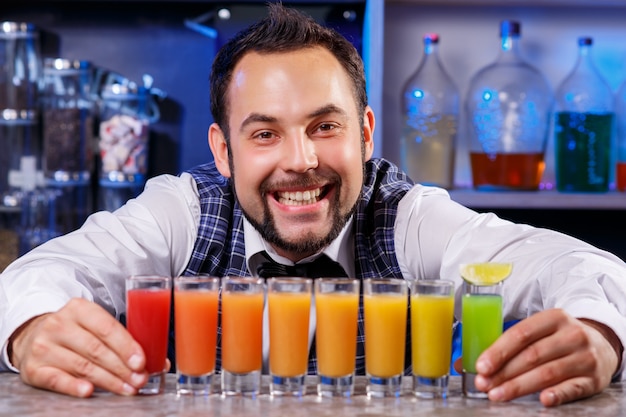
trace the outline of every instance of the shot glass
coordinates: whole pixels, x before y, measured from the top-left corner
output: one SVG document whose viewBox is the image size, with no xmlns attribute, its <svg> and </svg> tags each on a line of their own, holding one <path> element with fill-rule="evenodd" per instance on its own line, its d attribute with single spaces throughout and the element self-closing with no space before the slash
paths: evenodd
<svg viewBox="0 0 626 417">
<path fill-rule="evenodd" d="M 307 372 L 309 344 L 309 327 L 312 292 L 312 280 L 308 278 L 288 277 L 284 278 L 271 278 L 267 281 L 269 321 L 269 333 L 270 343 L 269 348 L 270 394 L 274 396 L 302 396 L 305 392 L 305 377 Z"/>
<path fill-rule="evenodd" d="M 454 282 L 447 280 L 419 280 L 411 283 L 411 321 L 413 388 L 414 394 L 420 398 L 447 398 L 448 382 L 451 357 L 454 314 Z"/>
<path fill-rule="evenodd" d="M 132 276 L 126 279 L 126 322 L 128 331 L 141 346 L 146 356 L 146 369 L 149 374 L 148 382 L 139 390 L 139 394 L 157 394 L 162 392 L 164 388 L 170 314 L 172 281 L 170 277 L 154 276 Z"/>
<path fill-rule="evenodd" d="M 263 279 L 258 278 L 227 277 L 222 279 L 221 317 L 222 333 L 222 364 L 221 383 L 222 395 L 227 396 L 239 395 L 255 397 L 259 394 L 261 385 L 262 360 L 263 316 L 265 297 L 265 287 Z"/>
<path fill-rule="evenodd" d="M 317 392 L 319 397 L 351 397 L 354 391 L 354 376 L 356 356 L 356 344 L 359 303 L 360 281 L 356 279 L 340 278 L 317 278 L 314 285 L 316 317 L 316 346 L 318 375 Z"/>
<path fill-rule="evenodd" d="M 212 379 L 215 370 L 219 291 L 220 281 L 219 277 L 203 276 L 181 276 L 174 279 L 174 308 L 177 375 L 177 393 L 183 395 L 207 395 L 211 393 Z"/>
<path fill-rule="evenodd" d="M 462 299 L 462 366 L 463 370 L 462 379 L 462 389 L 465 396 L 472 398 L 487 398 L 487 393 L 478 390 L 475 386 L 476 369 L 475 365 L 478 357 L 486 349 L 502 334 L 503 325 L 502 304 L 502 292 L 503 286 L 502 282 L 489 285 L 477 285 L 464 282 L 464 293 Z"/>
<path fill-rule="evenodd" d="M 367 396 L 371 398 L 394 397 L 400 397 L 405 353 L 408 298 L 408 287 L 406 281 L 399 279 L 365 279 L 363 300 L 364 306 L 365 340 L 365 356 L 367 381 L 366 388 Z"/>
</svg>

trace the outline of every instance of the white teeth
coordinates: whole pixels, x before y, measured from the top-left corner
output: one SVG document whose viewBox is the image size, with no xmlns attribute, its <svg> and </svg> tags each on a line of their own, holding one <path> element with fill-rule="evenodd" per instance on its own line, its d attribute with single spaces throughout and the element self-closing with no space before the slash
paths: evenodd
<svg viewBox="0 0 626 417">
<path fill-rule="evenodd" d="M 278 195 L 280 203 L 287 205 L 301 205 L 312 204 L 317 202 L 317 198 L 321 193 L 321 188 L 317 188 L 319 189 L 312 190 L 292 192 L 279 192 Z"/>
</svg>

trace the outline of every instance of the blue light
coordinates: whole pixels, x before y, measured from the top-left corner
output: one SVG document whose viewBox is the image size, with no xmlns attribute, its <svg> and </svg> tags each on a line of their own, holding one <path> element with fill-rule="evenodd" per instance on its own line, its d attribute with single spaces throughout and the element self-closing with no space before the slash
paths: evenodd
<svg viewBox="0 0 626 417">
<path fill-rule="evenodd" d="M 492 99 L 493 95 L 491 91 L 487 90 L 486 89 L 483 93 L 482 97 L 484 101 L 490 101 Z"/>
<path fill-rule="evenodd" d="M 422 99 L 424 96 L 424 92 L 421 90 L 418 89 L 413 91 L 413 96 L 418 99 Z"/>
</svg>

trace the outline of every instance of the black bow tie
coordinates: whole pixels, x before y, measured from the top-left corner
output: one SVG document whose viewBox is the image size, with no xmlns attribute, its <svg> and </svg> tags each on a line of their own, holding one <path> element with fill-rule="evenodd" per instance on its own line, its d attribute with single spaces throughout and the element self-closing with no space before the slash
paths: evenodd
<svg viewBox="0 0 626 417">
<path fill-rule="evenodd" d="M 261 254 L 267 259 L 257 267 L 257 272 L 258 276 L 263 278 L 276 277 L 308 277 L 312 278 L 329 277 L 347 277 L 347 274 L 340 264 L 330 259 L 327 255 L 323 254 L 312 262 L 292 265 L 293 266 L 285 265 L 276 262 L 265 252 Z"/>
</svg>

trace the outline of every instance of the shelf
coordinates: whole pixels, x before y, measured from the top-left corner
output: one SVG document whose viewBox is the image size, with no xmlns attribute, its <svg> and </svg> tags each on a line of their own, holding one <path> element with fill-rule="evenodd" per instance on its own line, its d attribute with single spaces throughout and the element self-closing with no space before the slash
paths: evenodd
<svg viewBox="0 0 626 417">
<path fill-rule="evenodd" d="M 501 0 L 384 0 L 388 4 L 409 4 L 425 6 L 481 6 L 504 7 L 626 7 L 624 0 L 509 0 L 505 1 Z"/>
<path fill-rule="evenodd" d="M 467 207 L 478 209 L 549 209 L 614 210 L 626 210 L 626 193 L 613 192 L 603 193 L 562 193 L 555 191 L 537 191 L 489 192 L 460 189 L 449 191 L 451 198 L 455 201 Z"/>
</svg>

